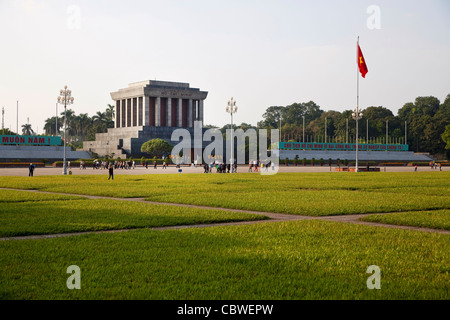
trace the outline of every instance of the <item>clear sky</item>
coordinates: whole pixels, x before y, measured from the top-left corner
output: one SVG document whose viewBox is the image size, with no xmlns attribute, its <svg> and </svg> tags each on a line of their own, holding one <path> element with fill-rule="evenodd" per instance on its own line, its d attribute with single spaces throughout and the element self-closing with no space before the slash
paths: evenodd
<svg viewBox="0 0 450 320">
<path fill-rule="evenodd" d="M 385 106 L 394 112 L 418 96 L 435 96 L 442 102 L 450 91 L 450 0 L 408 1 L 321 0 L 315 1 L 287 0 L 125 0 L 0 0 L 0 107 L 5 107 L 5 127 L 16 130 L 16 101 L 19 100 L 19 127 L 29 119 L 34 130 L 42 133 L 45 119 L 55 116 L 58 91 L 68 84 L 75 98 L 73 108 L 77 114 L 86 112 L 91 116 L 111 103 L 110 93 L 137 81 L 154 80 L 188 82 L 191 86 L 209 92 L 205 105 L 205 124 L 226 125 L 230 117 L 225 111 L 227 101 L 232 97 L 236 98 L 239 109 L 234 118 L 235 123 L 247 122 L 256 125 L 267 107 L 274 105 L 286 106 L 295 102 L 315 101 L 323 110 L 341 111 L 354 108 L 356 104 L 356 47 L 357 35 L 369 70 L 365 79 L 360 78 L 360 107 Z"/>
</svg>

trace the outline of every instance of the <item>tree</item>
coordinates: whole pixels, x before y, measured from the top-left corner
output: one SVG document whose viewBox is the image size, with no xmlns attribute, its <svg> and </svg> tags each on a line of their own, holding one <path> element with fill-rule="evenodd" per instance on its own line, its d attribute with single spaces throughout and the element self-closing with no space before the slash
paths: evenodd
<svg viewBox="0 0 450 320">
<path fill-rule="evenodd" d="M 86 139 L 88 132 L 89 127 L 92 125 L 92 118 L 89 117 L 87 113 L 82 113 L 81 115 L 75 116 L 72 122 L 73 128 L 76 134 L 76 140 L 78 141 L 82 141 L 86 140 Z"/>
<path fill-rule="evenodd" d="M 62 124 L 63 120 L 55 116 L 45 120 L 44 129 L 46 135 L 58 135 L 61 127 L 62 127 L 63 123 Z M 57 125 L 57 129 L 56 127 Z"/>
<path fill-rule="evenodd" d="M 108 104 L 105 113 L 106 120 L 107 126 L 107 128 L 111 128 L 115 126 L 114 125 L 115 107 L 113 106 L 114 105 Z"/>
<path fill-rule="evenodd" d="M 280 119 L 284 119 L 282 115 L 284 107 L 280 106 L 272 106 L 268 108 L 267 108 L 265 113 L 263 115 L 264 120 L 259 122 L 258 123 L 258 127 L 261 128 L 277 128 L 279 127 Z"/>
<path fill-rule="evenodd" d="M 146 142 L 141 146 L 141 152 L 148 153 L 150 156 L 161 158 L 166 155 L 170 154 L 173 148 L 173 146 L 171 145 L 166 141 L 162 139 L 156 138 L 158 139 L 153 139 Z"/>
<path fill-rule="evenodd" d="M 25 124 L 23 125 L 22 126 L 22 134 L 25 135 L 34 135 L 34 132 L 32 128 L 31 129 L 31 124 Z"/>
<path fill-rule="evenodd" d="M 445 127 L 445 130 L 441 137 L 442 137 L 442 139 L 446 144 L 445 148 L 446 150 L 450 150 L 450 124 Z"/>
<path fill-rule="evenodd" d="M 450 95 L 448 95 L 442 105 L 437 98 L 431 96 L 425 97 L 417 97 L 414 103 L 408 102 L 398 111 L 399 119 L 403 121 L 407 121 L 408 127 L 408 141 L 413 151 L 422 151 L 434 154 L 441 154 L 445 152 L 445 144 L 441 137 L 444 132 L 446 127 L 450 122 Z"/>
<path fill-rule="evenodd" d="M 7 128 L 3 128 L 5 129 L 0 129 L 0 134 L 3 135 L 17 135 L 17 133 L 13 132 L 9 129 Z"/>
<path fill-rule="evenodd" d="M 381 106 L 376 107 L 372 106 L 367 108 L 363 111 L 363 117 L 360 122 L 360 135 L 365 137 L 367 128 L 367 121 L 363 120 L 369 120 L 369 137 L 385 137 L 386 131 L 386 121 L 388 121 L 388 132 L 389 136 L 393 136 L 395 129 L 399 128 L 400 120 L 396 117 L 394 115 L 391 110 Z"/>
<path fill-rule="evenodd" d="M 98 111 L 92 118 L 94 126 L 95 126 L 102 132 L 106 131 L 107 126 L 107 122 L 108 120 L 105 112 L 102 112 Z"/>
</svg>

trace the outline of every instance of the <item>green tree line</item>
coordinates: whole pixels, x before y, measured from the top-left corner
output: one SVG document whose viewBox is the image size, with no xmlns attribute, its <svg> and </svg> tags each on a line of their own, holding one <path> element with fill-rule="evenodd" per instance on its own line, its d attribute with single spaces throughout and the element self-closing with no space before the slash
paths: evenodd
<svg viewBox="0 0 450 320">
<path fill-rule="evenodd" d="M 64 135 L 64 117 L 67 112 L 67 140 L 76 147 L 81 147 L 83 141 L 91 141 L 95 140 L 95 134 L 100 133 L 107 132 L 107 129 L 114 127 L 114 106 L 109 104 L 104 112 L 97 111 L 96 114 L 91 117 L 86 113 L 82 113 L 78 115 L 71 109 L 67 109 L 66 113 L 62 111 L 59 118 L 55 116 L 45 120 L 44 130 L 47 135 Z"/>
<path fill-rule="evenodd" d="M 450 123 L 450 93 L 442 103 L 434 96 L 422 97 L 417 97 L 414 102 L 408 102 L 398 111 L 398 115 L 394 115 L 391 110 L 382 106 L 372 106 L 363 110 L 363 116 L 359 121 L 359 141 L 363 143 L 405 143 L 405 129 L 407 138 L 406 144 L 415 152 L 428 152 L 435 155 L 444 154 L 449 155 L 449 149 L 445 149 L 448 135 L 444 134 L 447 127 Z M 354 143 L 356 136 L 356 121 L 352 116 L 353 110 L 346 110 L 342 112 L 321 110 L 316 103 L 311 101 L 304 103 L 296 103 L 286 106 L 272 106 L 267 108 L 262 120 L 257 123 L 257 128 L 274 129 L 281 129 L 280 141 L 292 141 L 325 142 L 344 142 Z M 229 126 L 225 126 L 222 130 L 229 128 Z"/>
</svg>

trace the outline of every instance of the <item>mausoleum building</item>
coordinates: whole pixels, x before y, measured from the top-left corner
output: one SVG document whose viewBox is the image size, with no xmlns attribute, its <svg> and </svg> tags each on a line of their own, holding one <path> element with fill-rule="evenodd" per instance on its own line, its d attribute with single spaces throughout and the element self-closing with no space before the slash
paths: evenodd
<svg viewBox="0 0 450 320">
<path fill-rule="evenodd" d="M 200 121 L 203 126 L 204 112 L 204 101 L 209 93 L 196 88 L 191 88 L 188 83 L 149 80 L 130 84 L 126 87 L 110 94 L 115 106 L 115 127 L 108 129 L 107 133 L 97 133 L 95 141 L 83 141 L 83 150 L 93 152 L 101 156 L 123 157 L 128 156 L 142 156 L 141 145 L 150 139 L 161 138 L 172 144 L 171 139 L 172 132 L 178 128 L 186 128 L 193 136 L 194 121 Z"/>
</svg>

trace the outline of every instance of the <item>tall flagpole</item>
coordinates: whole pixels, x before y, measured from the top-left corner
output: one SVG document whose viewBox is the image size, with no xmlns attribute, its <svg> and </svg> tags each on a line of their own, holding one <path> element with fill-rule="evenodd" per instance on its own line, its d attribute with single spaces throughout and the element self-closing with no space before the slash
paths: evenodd
<svg viewBox="0 0 450 320">
<path fill-rule="evenodd" d="M 356 165 L 355 172 L 358 172 L 358 151 L 359 147 L 358 138 L 358 132 L 359 106 L 359 68 L 357 64 L 357 95 L 356 114 Z M 358 49 L 359 47 L 359 35 L 357 41 Z"/>
</svg>

